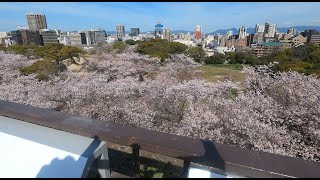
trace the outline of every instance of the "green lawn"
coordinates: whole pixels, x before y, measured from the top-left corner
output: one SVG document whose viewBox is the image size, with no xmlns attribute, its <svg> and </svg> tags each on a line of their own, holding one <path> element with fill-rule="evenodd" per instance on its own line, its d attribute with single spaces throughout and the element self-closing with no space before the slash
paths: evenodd
<svg viewBox="0 0 320 180">
<path fill-rule="evenodd" d="M 221 68 L 236 70 L 240 70 L 240 72 L 243 68 L 243 65 L 241 64 L 208 64 L 204 66 L 214 67 Z"/>
<path fill-rule="evenodd" d="M 223 81 L 227 79 L 228 79 L 234 82 L 242 82 L 245 80 L 246 76 L 244 73 L 238 70 L 234 70 L 233 68 L 240 68 L 234 65 L 229 66 L 223 65 L 219 67 L 214 67 L 217 65 L 210 65 L 208 66 L 202 66 L 198 68 L 202 71 L 202 77 L 206 80 L 210 82 L 214 82 Z"/>
</svg>

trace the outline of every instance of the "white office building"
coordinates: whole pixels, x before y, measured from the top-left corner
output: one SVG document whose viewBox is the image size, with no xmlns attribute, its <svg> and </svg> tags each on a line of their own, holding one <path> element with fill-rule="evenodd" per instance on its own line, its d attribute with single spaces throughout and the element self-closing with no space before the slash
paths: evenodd
<svg viewBox="0 0 320 180">
<path fill-rule="evenodd" d="M 121 25 L 117 25 L 116 28 L 116 32 L 118 39 L 122 39 L 125 35 L 125 26 Z"/>
</svg>

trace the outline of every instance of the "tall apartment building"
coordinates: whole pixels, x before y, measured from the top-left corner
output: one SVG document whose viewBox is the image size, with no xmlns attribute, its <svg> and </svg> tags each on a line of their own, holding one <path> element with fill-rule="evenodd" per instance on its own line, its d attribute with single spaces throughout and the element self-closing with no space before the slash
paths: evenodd
<svg viewBox="0 0 320 180">
<path fill-rule="evenodd" d="M 247 36 L 247 46 L 251 46 L 249 45 L 253 44 L 254 35 L 256 34 L 249 34 L 249 36 Z"/>
<path fill-rule="evenodd" d="M 168 29 L 164 29 L 163 34 L 163 39 L 165 39 L 169 41 L 171 40 L 170 37 L 170 30 Z"/>
<path fill-rule="evenodd" d="M 220 33 L 217 33 L 213 35 L 213 41 L 218 42 L 219 44 L 221 37 L 222 37 Z"/>
<path fill-rule="evenodd" d="M 163 25 L 159 23 L 155 25 L 155 30 L 154 34 L 156 38 L 161 38 L 161 37 L 163 34 Z"/>
<path fill-rule="evenodd" d="M 272 38 L 275 37 L 276 29 L 276 24 L 270 24 L 266 22 L 265 23 L 265 32 L 264 30 L 265 34 L 265 38 L 266 37 Z"/>
<path fill-rule="evenodd" d="M 240 28 L 239 29 L 238 35 L 239 39 L 242 39 L 246 37 L 246 28 L 243 26 Z"/>
<path fill-rule="evenodd" d="M 263 43 L 264 39 L 264 33 L 262 32 L 257 32 L 259 33 L 255 33 L 252 40 L 252 44 L 258 44 Z"/>
<path fill-rule="evenodd" d="M 46 18 L 44 14 L 28 14 L 26 15 L 28 24 L 29 30 L 34 30 L 47 29 L 47 25 Z"/>
<path fill-rule="evenodd" d="M 294 33 L 294 29 L 293 28 L 289 28 L 291 29 L 288 29 L 287 34 L 293 34 Z"/>
<path fill-rule="evenodd" d="M 140 32 L 139 28 L 131 28 L 130 36 L 137 36 L 141 33 Z"/>
<path fill-rule="evenodd" d="M 228 30 L 226 33 L 226 36 L 228 40 L 233 34 L 233 31 L 232 30 Z"/>
<path fill-rule="evenodd" d="M 262 25 L 256 24 L 255 31 L 255 33 L 263 33 L 265 31 L 265 27 Z"/>
<path fill-rule="evenodd" d="M 227 46 L 226 45 L 226 43 L 228 39 L 228 35 L 226 32 L 226 34 L 222 36 L 219 43 L 221 47 Z"/>
<path fill-rule="evenodd" d="M 200 25 L 196 25 L 195 32 L 195 39 L 199 40 L 200 38 L 201 40 L 202 34 L 202 27 Z"/>
<path fill-rule="evenodd" d="M 226 43 L 226 46 L 229 48 L 234 47 L 236 44 L 236 40 L 238 39 L 238 35 L 234 35 L 230 36 Z"/>
<path fill-rule="evenodd" d="M 122 40 L 122 39 L 125 35 L 125 26 L 121 25 L 117 25 L 116 27 L 116 31 L 118 39 Z"/>
<path fill-rule="evenodd" d="M 240 47 L 244 47 L 247 46 L 247 41 L 248 41 L 246 36 L 244 37 L 240 39 L 241 38 L 236 39 L 234 47 L 235 46 L 236 48 Z"/>
</svg>

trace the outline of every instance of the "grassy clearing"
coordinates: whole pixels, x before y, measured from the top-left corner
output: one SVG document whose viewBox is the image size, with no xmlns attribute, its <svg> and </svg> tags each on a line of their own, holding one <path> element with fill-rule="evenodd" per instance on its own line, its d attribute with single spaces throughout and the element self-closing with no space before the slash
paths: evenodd
<svg viewBox="0 0 320 180">
<path fill-rule="evenodd" d="M 202 66 L 198 68 L 202 71 L 202 77 L 209 82 L 215 82 L 227 80 L 227 79 L 232 81 L 235 82 L 242 82 L 245 80 L 246 76 L 244 73 L 238 70 L 234 70 L 231 68 L 236 68 L 236 66 L 229 66 L 229 68 L 228 68 L 216 67 L 209 65 L 211 66 Z"/>
<path fill-rule="evenodd" d="M 222 68 L 234 70 L 239 70 L 240 72 L 243 68 L 243 65 L 241 64 L 208 64 L 204 66 L 214 67 L 221 68 Z"/>
</svg>

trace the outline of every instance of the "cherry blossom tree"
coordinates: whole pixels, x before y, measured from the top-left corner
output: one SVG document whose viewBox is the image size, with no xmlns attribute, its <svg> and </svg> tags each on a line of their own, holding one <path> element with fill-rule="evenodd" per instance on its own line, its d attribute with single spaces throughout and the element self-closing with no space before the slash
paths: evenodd
<svg viewBox="0 0 320 180">
<path fill-rule="evenodd" d="M 7 54 L 0 51 L 0 99 L 69 113 L 94 118 L 137 126 L 153 130 L 185 136 L 207 139 L 236 146 L 294 157 L 300 157 L 314 161 L 320 161 L 320 127 L 320 80 L 313 76 L 308 76 L 295 72 L 273 73 L 268 66 L 248 67 L 243 68 L 247 75 L 246 82 L 242 84 L 226 81 L 215 83 L 210 83 L 203 80 L 196 67 L 201 66 L 185 55 L 177 54 L 172 56 L 162 63 L 158 59 L 136 53 L 130 49 L 119 54 L 111 52 L 98 54 L 91 60 L 83 64 L 81 73 L 66 71 L 48 81 L 39 81 L 34 75 L 24 76 L 19 72 L 19 68 L 27 66 L 36 61 L 19 55 Z"/>
</svg>

